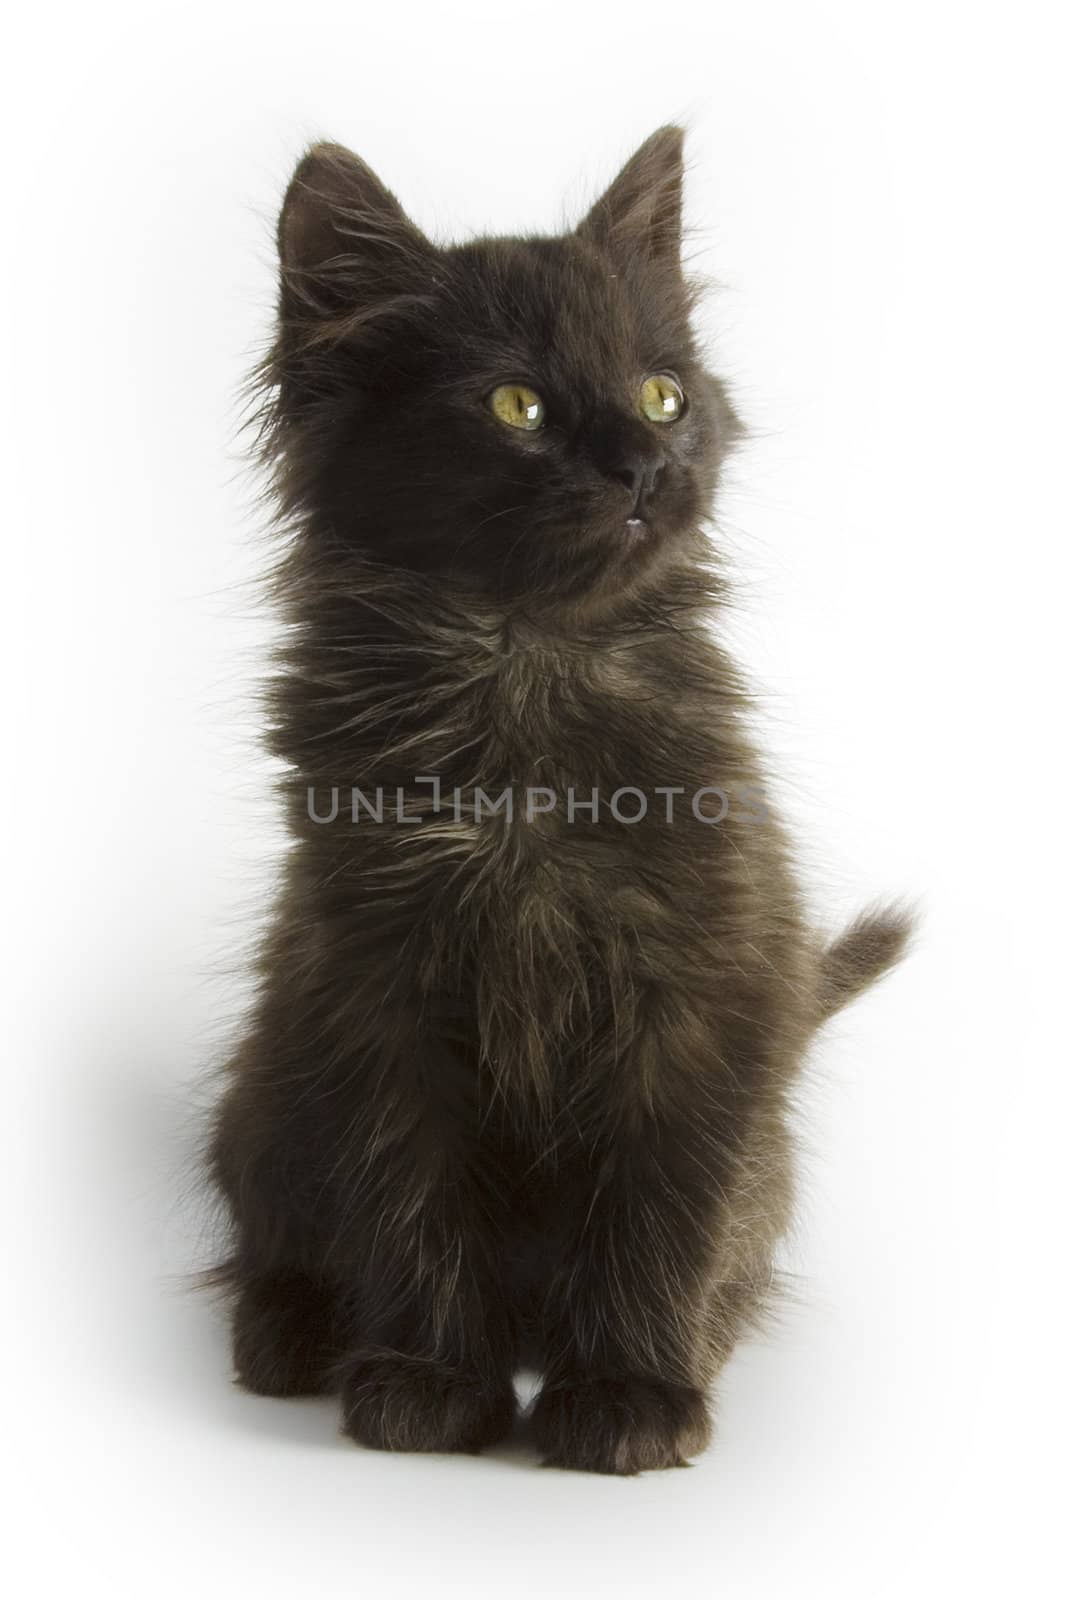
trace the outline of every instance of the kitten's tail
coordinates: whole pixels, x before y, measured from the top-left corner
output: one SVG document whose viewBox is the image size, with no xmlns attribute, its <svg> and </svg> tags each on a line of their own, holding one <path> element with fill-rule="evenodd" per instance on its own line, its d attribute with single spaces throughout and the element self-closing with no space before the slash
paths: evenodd
<svg viewBox="0 0 1067 1600">
<path fill-rule="evenodd" d="M 915 927 L 915 914 L 904 905 L 870 908 L 859 915 L 825 950 L 820 960 L 817 999 L 818 1023 L 822 1023 L 851 1001 L 893 967 L 905 954 Z"/>
</svg>

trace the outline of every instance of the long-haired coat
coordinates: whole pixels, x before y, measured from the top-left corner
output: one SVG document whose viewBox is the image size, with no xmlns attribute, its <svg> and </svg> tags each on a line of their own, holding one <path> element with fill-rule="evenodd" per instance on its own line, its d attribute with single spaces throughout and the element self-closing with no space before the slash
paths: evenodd
<svg viewBox="0 0 1067 1600">
<path fill-rule="evenodd" d="M 287 765 L 288 852 L 254 1009 L 215 1120 L 210 1161 L 233 1221 L 232 1251 L 218 1274 L 232 1290 L 235 1368 L 246 1387 L 273 1396 L 337 1389 L 348 1433 L 366 1445 L 405 1450 L 477 1450 L 510 1428 L 519 1358 L 543 1374 L 532 1425 L 543 1458 L 563 1466 L 624 1473 L 679 1464 L 707 1443 L 712 1380 L 765 1299 L 791 1195 L 788 1101 L 806 1046 L 822 1021 L 894 960 L 907 932 L 902 916 L 872 912 L 826 949 L 807 922 L 747 732 L 745 692 L 714 634 L 722 587 L 707 531 L 720 465 L 738 427 L 722 386 L 701 364 L 681 257 L 682 135 L 669 126 L 649 138 L 574 232 L 561 237 L 484 239 L 445 249 L 428 241 L 363 162 L 338 146 L 315 146 L 296 169 L 280 218 L 281 299 L 276 341 L 264 371 L 264 431 L 288 545 L 276 579 L 287 631 L 271 690 L 271 746 Z"/>
</svg>

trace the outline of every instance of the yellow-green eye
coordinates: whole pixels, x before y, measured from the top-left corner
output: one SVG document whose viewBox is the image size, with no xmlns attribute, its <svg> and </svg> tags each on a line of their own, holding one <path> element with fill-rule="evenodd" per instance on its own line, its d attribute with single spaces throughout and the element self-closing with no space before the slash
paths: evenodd
<svg viewBox="0 0 1067 1600">
<path fill-rule="evenodd" d="M 647 419 L 656 423 L 669 423 L 678 419 L 684 409 L 685 399 L 682 389 L 675 379 L 665 373 L 648 377 L 642 385 L 640 393 L 641 410 Z"/>
<path fill-rule="evenodd" d="M 536 431 L 545 424 L 545 408 L 542 399 L 535 391 L 522 384 L 509 383 L 501 385 L 494 389 L 489 398 L 489 406 L 496 418 L 508 426 L 527 431 Z"/>
</svg>

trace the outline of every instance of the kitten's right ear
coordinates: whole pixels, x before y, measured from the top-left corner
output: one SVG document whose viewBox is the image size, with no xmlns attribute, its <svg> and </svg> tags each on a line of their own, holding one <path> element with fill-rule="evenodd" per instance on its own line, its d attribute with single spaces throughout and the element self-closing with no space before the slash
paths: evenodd
<svg viewBox="0 0 1067 1600">
<path fill-rule="evenodd" d="M 396 198 L 362 160 L 341 145 L 322 142 L 311 147 L 296 168 L 284 199 L 278 226 L 278 244 L 283 280 L 298 292 L 347 288 L 349 296 L 410 275 L 411 267 L 426 264 L 435 253 L 431 244 L 407 217 Z"/>
</svg>

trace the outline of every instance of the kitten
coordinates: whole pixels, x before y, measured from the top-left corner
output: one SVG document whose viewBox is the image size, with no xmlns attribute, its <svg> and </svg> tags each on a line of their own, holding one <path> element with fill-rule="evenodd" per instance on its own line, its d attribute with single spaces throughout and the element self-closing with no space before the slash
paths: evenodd
<svg viewBox="0 0 1067 1600">
<path fill-rule="evenodd" d="M 771 1288 L 773 1251 L 791 1210 L 787 1098 L 814 1030 L 897 958 L 909 931 L 902 913 L 872 911 L 825 949 L 805 920 L 782 832 L 762 797 L 742 686 L 709 627 L 723 594 L 705 531 L 721 463 L 739 427 L 721 383 L 702 366 L 689 320 L 694 298 L 681 266 L 682 133 L 669 126 L 650 137 L 572 234 L 432 245 L 363 162 L 339 146 L 316 145 L 298 166 L 281 210 L 279 327 L 263 376 L 264 434 L 289 543 L 277 579 L 287 632 L 271 693 L 271 747 L 287 764 L 288 853 L 254 1010 L 214 1123 L 210 1163 L 233 1222 L 232 1253 L 217 1275 L 232 1289 L 234 1358 L 239 1381 L 257 1394 L 339 1393 L 346 1432 L 365 1445 L 398 1450 L 476 1451 L 510 1430 L 519 1359 L 543 1374 L 531 1428 L 545 1462 L 616 1474 L 683 1464 L 709 1440 L 709 1387 Z"/>
</svg>

